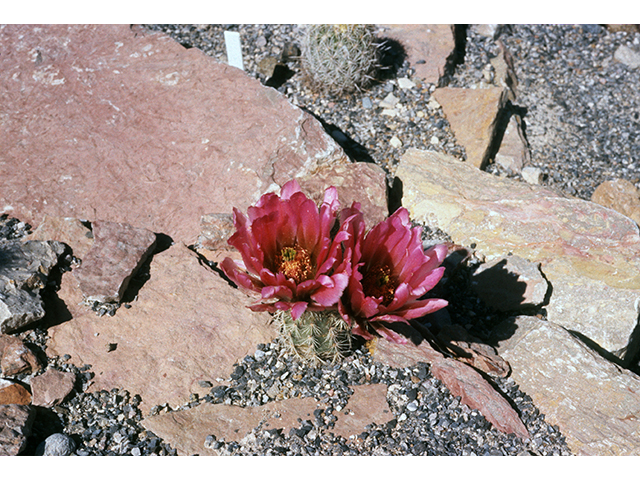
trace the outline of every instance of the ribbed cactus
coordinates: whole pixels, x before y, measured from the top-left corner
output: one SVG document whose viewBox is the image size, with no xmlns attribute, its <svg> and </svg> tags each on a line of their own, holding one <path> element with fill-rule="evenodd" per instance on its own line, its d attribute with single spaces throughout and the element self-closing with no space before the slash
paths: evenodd
<svg viewBox="0 0 640 480">
<path fill-rule="evenodd" d="M 371 81 L 378 65 L 378 49 L 371 25 L 353 24 L 321 24 L 308 26 L 302 44 L 302 67 L 312 86 L 328 93 L 337 95 L 366 87 Z"/>
<path fill-rule="evenodd" d="M 306 310 L 297 320 L 293 320 L 289 311 L 279 310 L 274 315 L 274 320 L 279 328 L 281 338 L 287 351 L 301 359 L 309 361 L 313 364 L 332 363 L 342 359 L 349 351 L 351 347 L 351 329 L 336 310 L 312 311 Z"/>
</svg>

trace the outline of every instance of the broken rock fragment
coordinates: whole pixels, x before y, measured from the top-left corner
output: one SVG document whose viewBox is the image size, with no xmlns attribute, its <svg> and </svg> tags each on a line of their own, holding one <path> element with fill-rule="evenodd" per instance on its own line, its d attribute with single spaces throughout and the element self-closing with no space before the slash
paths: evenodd
<svg viewBox="0 0 640 480">
<path fill-rule="evenodd" d="M 93 225 L 94 244 L 87 253 L 81 266 L 73 271 L 86 300 L 101 302 L 116 302 L 120 301 L 130 281 L 156 245 L 156 235 L 148 230 L 134 227 L 125 223 L 95 221 Z"/>
<path fill-rule="evenodd" d="M 40 291 L 46 286 L 49 273 L 65 250 L 65 245 L 59 242 L 51 241 L 33 241 L 21 242 L 17 240 L 0 242 L 0 333 L 10 333 L 42 318 L 45 313 Z"/>
<path fill-rule="evenodd" d="M 49 407 L 60 404 L 73 389 L 75 381 L 75 375 L 70 372 L 63 372 L 53 369 L 48 369 L 44 374 L 35 377 L 31 380 L 31 384 L 33 396 L 32 404 L 40 406 Z"/>
<path fill-rule="evenodd" d="M 3 376 L 12 376 L 29 370 L 34 373 L 39 371 L 41 364 L 35 354 L 17 337 L 9 335 L 0 335 L 0 371 Z"/>
<path fill-rule="evenodd" d="M 14 456 L 19 454 L 26 446 L 27 440 L 31 433 L 31 428 L 35 418 L 36 413 L 34 409 L 27 405 L 21 405 L 12 404 L 8 405 L 0 405 L 0 456 Z"/>
</svg>

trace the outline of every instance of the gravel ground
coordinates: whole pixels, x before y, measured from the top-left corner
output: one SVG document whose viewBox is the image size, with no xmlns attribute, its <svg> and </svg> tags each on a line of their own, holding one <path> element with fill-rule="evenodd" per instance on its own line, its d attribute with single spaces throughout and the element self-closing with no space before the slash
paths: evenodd
<svg viewBox="0 0 640 480">
<path fill-rule="evenodd" d="M 258 345 L 255 353 L 240 361 L 229 378 L 229 387 L 215 387 L 203 398 L 192 397 L 182 410 L 206 402 L 248 406 L 296 396 L 311 396 L 328 401 L 329 407 L 314 412 L 314 422 L 307 421 L 288 432 L 273 430 L 252 433 L 236 444 L 209 436 L 205 445 L 224 455 L 570 455 L 561 431 L 546 422 L 531 400 L 511 379 L 497 379 L 493 382 L 519 412 L 532 437 L 526 441 L 499 433 L 477 412 L 459 403 L 438 380 L 432 377 L 426 364 L 399 370 L 373 363 L 367 351 L 359 348 L 352 357 L 333 367 L 309 368 L 281 352 L 280 344 Z M 640 99 L 633 89 L 639 84 L 640 69 L 632 70 L 612 59 L 620 45 L 639 45 L 640 34 L 611 33 L 599 26 L 504 26 L 499 38 L 511 52 L 519 82 L 517 107 L 522 110 L 534 166 L 541 168 L 548 186 L 587 200 L 600 182 L 613 178 L 626 178 L 640 187 L 640 147 L 638 114 Z M 246 73 L 279 90 L 295 104 L 314 114 L 354 160 L 374 162 L 386 170 L 390 183 L 401 155 L 410 147 L 441 151 L 464 158 L 464 148 L 457 144 L 442 113 L 428 101 L 436 86 L 416 80 L 408 63 L 399 61 L 392 48 L 386 52 L 387 71 L 370 89 L 339 99 L 316 94 L 304 82 L 297 60 L 302 29 L 294 25 L 148 25 L 152 29 L 165 31 L 187 48 L 197 48 L 222 61 L 226 61 L 223 30 L 240 31 Z M 40 408 L 26 455 L 33 454 L 40 442 L 53 432 L 63 432 L 75 439 L 75 455 L 175 455 L 175 449 L 141 427 L 140 397 L 125 391 L 86 393 L 93 374 L 89 365 L 80 368 L 66 363 L 68 358 L 46 358 L 46 325 L 19 334 L 53 367 L 76 373 L 77 383 L 73 396 L 53 410 Z M 389 386 L 388 401 L 397 419 L 386 425 L 372 427 L 349 444 L 326 429 L 335 422 L 354 386 L 363 383 L 381 383 Z M 452 322 L 462 324 L 473 334 L 484 339 L 503 318 L 487 309 L 469 290 L 469 276 L 478 263 L 473 257 L 463 268 L 453 269 L 437 294 L 450 300 L 449 314 Z M 468 29 L 463 61 L 450 72 L 448 85 L 483 88 L 483 68 L 498 51 L 497 43 Z M 29 227 L 7 217 L 0 218 L 0 238 L 20 238 Z M 400 115 L 393 118 L 381 115 L 377 103 L 393 92 L 403 106 Z M 446 233 L 425 228 L 425 243 L 446 239 Z M 265 74 L 270 56 L 282 63 L 275 75 Z M 406 77 L 416 83 L 414 88 L 400 89 L 396 79 Z M 492 165 L 486 170 L 497 175 L 517 176 Z M 154 407 L 154 414 L 171 410 L 166 405 Z M 402 139 L 402 146 L 392 146 L 394 136 Z M 16 378 L 28 383 L 28 376 Z"/>
</svg>

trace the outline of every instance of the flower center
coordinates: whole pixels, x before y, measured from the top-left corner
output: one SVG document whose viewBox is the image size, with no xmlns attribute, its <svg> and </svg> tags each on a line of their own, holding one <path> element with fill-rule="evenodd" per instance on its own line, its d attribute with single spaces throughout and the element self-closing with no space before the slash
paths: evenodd
<svg viewBox="0 0 640 480">
<path fill-rule="evenodd" d="M 362 283 L 364 295 L 377 298 L 382 297 L 383 299 L 382 304 L 386 306 L 390 304 L 394 297 L 395 289 L 395 283 L 392 278 L 391 273 L 391 268 L 387 265 L 383 264 L 372 267 L 363 275 Z"/>
<path fill-rule="evenodd" d="M 283 247 L 276 256 L 276 265 L 277 271 L 281 272 L 288 278 L 295 281 L 296 283 L 300 283 L 313 277 L 313 269 L 309 253 L 303 248 L 296 244 L 294 247 Z"/>
</svg>

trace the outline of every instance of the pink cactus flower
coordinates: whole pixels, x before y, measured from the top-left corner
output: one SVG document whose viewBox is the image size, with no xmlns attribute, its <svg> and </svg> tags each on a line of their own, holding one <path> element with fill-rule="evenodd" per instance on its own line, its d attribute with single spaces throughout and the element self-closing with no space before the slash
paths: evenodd
<svg viewBox="0 0 640 480">
<path fill-rule="evenodd" d="M 234 207 L 234 223 L 237 230 L 228 241 L 242 255 L 242 262 L 236 262 L 226 257 L 221 264 L 222 271 L 238 286 L 261 295 L 261 301 L 249 307 L 255 311 L 291 310 L 292 319 L 297 320 L 307 309 L 316 311 L 337 307 L 338 302 L 348 283 L 351 272 L 351 250 L 342 246 L 351 236 L 348 230 L 350 219 L 333 232 L 340 206 L 335 187 L 325 189 L 324 200 L 320 208 L 302 193 L 297 182 L 293 180 L 283 185 L 280 196 L 273 193 L 264 194 L 255 205 L 248 208 L 246 217 Z"/>
<path fill-rule="evenodd" d="M 444 267 L 439 267 L 446 255 L 448 249 L 443 245 L 437 245 L 424 252 L 421 238 L 422 228 L 411 228 L 408 211 L 401 207 L 389 217 L 375 226 L 363 237 L 365 227 L 362 216 L 354 216 L 348 226 L 352 238 L 349 242 L 353 251 L 352 259 L 353 271 L 347 288 L 340 301 L 339 310 L 344 319 L 352 324 L 352 333 L 371 340 L 376 333 L 396 343 L 407 343 L 405 337 L 388 328 L 388 324 L 396 322 L 409 323 L 408 320 L 417 318 L 440 309 L 449 303 L 445 300 L 433 298 L 420 299 L 439 282 L 444 273 Z M 343 215 L 352 215 L 356 212 L 345 209 Z"/>
</svg>

